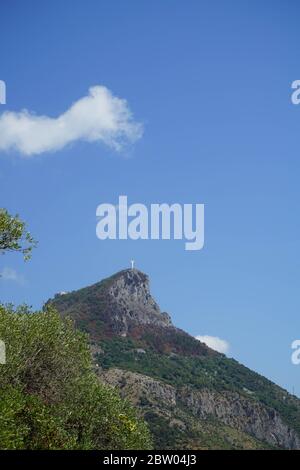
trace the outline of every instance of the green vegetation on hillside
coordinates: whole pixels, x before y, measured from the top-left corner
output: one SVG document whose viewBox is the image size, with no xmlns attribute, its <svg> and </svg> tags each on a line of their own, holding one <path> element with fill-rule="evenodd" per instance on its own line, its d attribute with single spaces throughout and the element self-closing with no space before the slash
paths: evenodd
<svg viewBox="0 0 300 470">
<path fill-rule="evenodd" d="M 268 449 L 272 448 L 268 444 L 259 442 L 255 438 L 212 419 L 201 420 L 193 418 L 189 413 L 185 414 L 185 426 L 183 429 L 180 425 L 176 425 L 176 416 L 172 416 L 172 426 L 169 420 L 159 414 L 150 410 L 145 413 L 145 418 L 154 437 L 154 445 L 156 449 L 188 449 L 207 450 L 222 449 L 226 450 L 235 449 Z M 178 416 L 178 423 L 180 423 L 181 416 Z"/>
<path fill-rule="evenodd" d="M 145 424 L 126 401 L 122 400 L 114 390 L 101 384 L 93 371 L 91 361 L 89 348 L 85 334 L 75 330 L 72 321 L 61 318 L 53 308 L 48 308 L 41 312 L 32 313 L 25 307 L 14 309 L 10 306 L 0 305 L 0 337 L 6 346 L 6 364 L 0 365 L 0 449 L 144 449 L 151 448 L 150 434 Z"/>
<path fill-rule="evenodd" d="M 207 388 L 219 391 L 227 390 L 237 392 L 249 399 L 256 400 L 268 407 L 273 408 L 279 412 L 287 424 L 300 433 L 300 401 L 264 377 L 252 371 L 234 360 L 221 355 L 206 356 L 202 357 L 173 354 L 164 354 L 158 353 L 152 348 L 147 349 L 145 354 L 136 353 L 137 348 L 145 347 L 144 342 L 130 338 L 115 337 L 111 339 L 104 340 L 100 343 L 105 354 L 98 354 L 97 361 L 105 369 L 115 367 L 144 374 L 178 387 L 188 385 L 195 388 Z"/>
</svg>

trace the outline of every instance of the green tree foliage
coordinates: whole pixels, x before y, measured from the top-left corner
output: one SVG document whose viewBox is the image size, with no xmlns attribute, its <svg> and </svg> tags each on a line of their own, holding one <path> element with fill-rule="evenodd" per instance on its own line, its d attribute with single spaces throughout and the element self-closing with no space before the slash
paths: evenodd
<svg viewBox="0 0 300 470">
<path fill-rule="evenodd" d="M 101 384 L 93 370 L 86 335 L 75 330 L 72 321 L 61 318 L 51 306 L 40 312 L 33 313 L 26 307 L 15 309 L 11 306 L 0 305 L 0 338 L 6 343 L 6 364 L 0 366 L 0 449 L 144 449 L 151 448 L 151 441 L 148 429 L 129 404 L 121 399 L 116 391 Z"/>
<path fill-rule="evenodd" d="M 37 243 L 28 231 L 27 231 L 25 222 L 22 221 L 18 216 L 19 215 L 14 216 L 10 215 L 6 209 L 0 207 L 0 252 L 4 253 L 7 251 L 14 251 L 22 253 L 25 261 L 30 259 L 32 250 L 36 245 Z"/>
</svg>

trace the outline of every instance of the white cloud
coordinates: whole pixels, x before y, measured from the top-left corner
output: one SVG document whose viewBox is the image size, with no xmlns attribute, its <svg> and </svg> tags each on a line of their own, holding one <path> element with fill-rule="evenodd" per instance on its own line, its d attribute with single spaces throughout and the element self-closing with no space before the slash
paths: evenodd
<svg viewBox="0 0 300 470">
<path fill-rule="evenodd" d="M 24 284 L 25 281 L 23 276 L 19 274 L 13 269 L 8 267 L 4 267 L 0 273 L 0 281 L 2 280 L 7 281 L 11 281 L 16 282 L 20 284 Z"/>
<path fill-rule="evenodd" d="M 209 347 L 214 350 L 219 352 L 225 354 L 229 351 L 230 346 L 228 342 L 225 340 L 215 336 L 203 335 L 204 336 L 199 335 L 195 337 L 197 338 L 196 339 L 204 343 Z"/>
<path fill-rule="evenodd" d="M 126 143 L 133 143 L 141 137 L 143 132 L 142 125 L 134 120 L 126 100 L 115 97 L 105 86 L 94 86 L 89 89 L 89 94 L 75 102 L 67 111 L 55 118 L 42 115 L 36 115 L 25 109 L 19 112 L 4 112 L 0 117 L 0 151 L 15 149 L 24 155 L 28 156 L 40 154 L 44 152 L 59 150 L 71 143 L 78 141 L 94 142 L 99 141 L 116 150 L 121 150 Z"/>
</svg>

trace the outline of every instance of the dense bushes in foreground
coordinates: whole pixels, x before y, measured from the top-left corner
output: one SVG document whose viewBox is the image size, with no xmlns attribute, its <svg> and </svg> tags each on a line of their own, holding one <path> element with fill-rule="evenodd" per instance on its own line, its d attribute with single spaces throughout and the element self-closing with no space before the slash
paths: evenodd
<svg viewBox="0 0 300 470">
<path fill-rule="evenodd" d="M 26 306 L 15 310 L 11 307 L 0 305 L 0 338 L 6 344 L 6 364 L 0 364 L 0 449 L 151 449 L 151 438 L 145 423 L 137 417 L 132 407 L 118 396 L 117 392 L 99 383 L 92 369 L 90 354 L 86 336 L 75 330 L 71 321 L 67 319 L 61 319 L 55 310 L 50 307 L 41 312 L 31 313 Z"/>
</svg>

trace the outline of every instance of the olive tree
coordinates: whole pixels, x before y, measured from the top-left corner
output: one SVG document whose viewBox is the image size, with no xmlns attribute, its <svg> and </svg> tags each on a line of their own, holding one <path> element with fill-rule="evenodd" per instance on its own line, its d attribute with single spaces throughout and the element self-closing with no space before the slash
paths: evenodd
<svg viewBox="0 0 300 470">
<path fill-rule="evenodd" d="M 121 399 L 117 391 L 101 383 L 94 371 L 86 334 L 76 330 L 71 319 L 61 318 L 54 308 L 50 306 L 41 311 L 32 312 L 25 306 L 15 309 L 11 306 L 0 305 L 0 336 L 6 343 L 6 364 L 0 365 L 0 449 L 151 449 L 150 433 L 145 423 L 129 403 Z"/>
<path fill-rule="evenodd" d="M 12 216 L 5 208 L 0 208 L 0 252 L 3 254 L 8 251 L 21 252 L 23 255 L 25 261 L 30 259 L 32 250 L 36 245 L 37 243 L 26 228 L 26 223 L 21 220 L 18 215 Z"/>
</svg>

